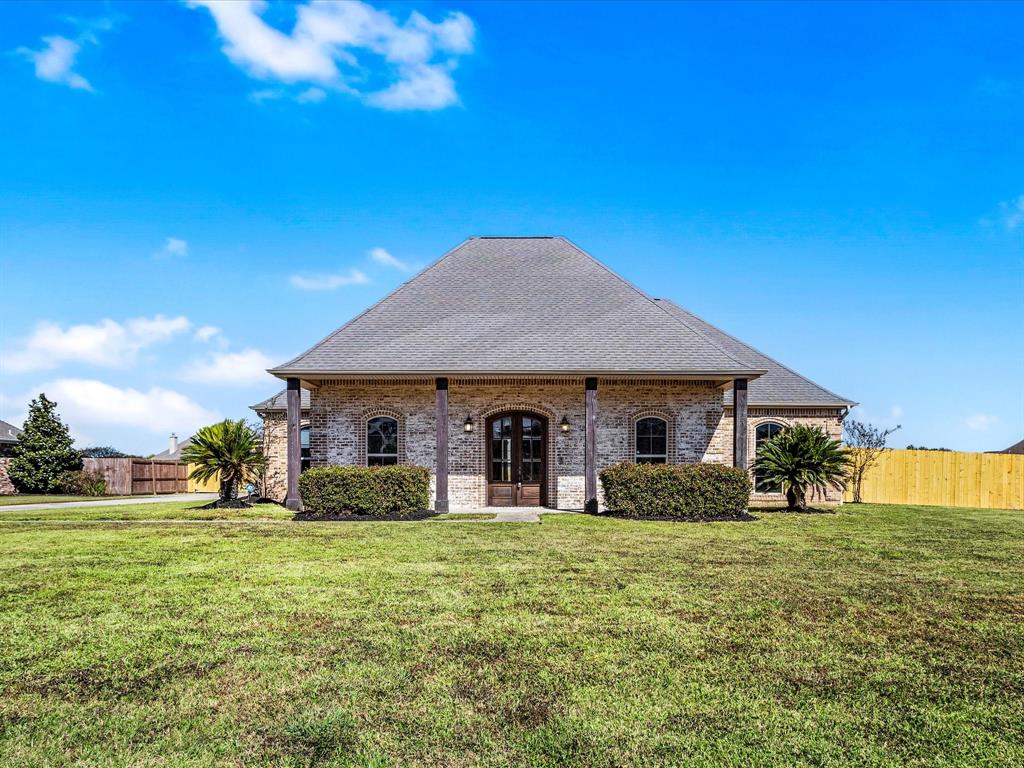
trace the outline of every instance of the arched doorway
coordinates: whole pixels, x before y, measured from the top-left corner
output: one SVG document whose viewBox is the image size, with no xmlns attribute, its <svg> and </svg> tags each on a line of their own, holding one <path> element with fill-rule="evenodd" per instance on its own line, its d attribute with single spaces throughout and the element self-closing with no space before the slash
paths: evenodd
<svg viewBox="0 0 1024 768">
<path fill-rule="evenodd" d="M 541 506 L 546 503 L 547 453 L 546 447 L 547 419 L 539 414 L 518 411 L 495 414 L 487 420 L 487 502 L 489 506 Z"/>
</svg>

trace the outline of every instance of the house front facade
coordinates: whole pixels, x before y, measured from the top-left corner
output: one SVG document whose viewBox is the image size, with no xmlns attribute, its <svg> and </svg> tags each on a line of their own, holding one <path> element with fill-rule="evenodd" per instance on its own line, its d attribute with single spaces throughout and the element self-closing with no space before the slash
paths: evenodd
<svg viewBox="0 0 1024 768">
<path fill-rule="evenodd" d="M 671 302 L 640 291 L 563 237 L 501 238 L 478 237 L 467 240 L 373 306 L 294 359 L 270 371 L 287 382 L 285 391 L 253 407 L 264 420 L 268 494 L 299 509 L 298 478 L 304 466 L 416 464 L 432 471 L 432 502 L 436 510 L 493 506 L 541 506 L 564 509 L 596 509 L 600 506 L 599 470 L 620 461 L 663 463 L 718 462 L 747 468 L 759 442 L 794 422 L 813 423 L 838 439 L 850 401 L 820 387 Z M 755 501 L 781 501 L 779 491 L 758 482 Z M 838 493 L 824 500 L 839 503 Z"/>
</svg>

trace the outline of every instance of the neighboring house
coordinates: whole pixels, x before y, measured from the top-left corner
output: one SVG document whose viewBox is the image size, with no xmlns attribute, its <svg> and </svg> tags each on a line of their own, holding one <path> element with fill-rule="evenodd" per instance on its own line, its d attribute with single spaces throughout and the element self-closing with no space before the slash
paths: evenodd
<svg viewBox="0 0 1024 768">
<path fill-rule="evenodd" d="M 194 436 L 191 436 L 183 440 L 179 441 L 176 434 L 173 433 L 169 436 L 168 449 L 153 455 L 151 458 L 155 460 L 170 461 L 180 461 L 182 452 L 186 448 L 191 445 L 192 440 Z"/>
<path fill-rule="evenodd" d="M 0 495 L 9 495 L 14 494 L 16 490 L 11 482 L 7 472 L 7 467 L 13 452 L 13 448 L 17 443 L 22 430 L 0 419 Z"/>
<path fill-rule="evenodd" d="M 17 444 L 19 436 L 23 430 L 7 422 L 0 420 L 0 457 L 10 457 L 12 454 L 13 446 Z"/>
<path fill-rule="evenodd" d="M 1001 454 L 1024 455 L 1024 440 L 1022 440 L 1003 450 L 990 452 L 991 453 Z"/>
<path fill-rule="evenodd" d="M 812 423 L 838 438 L 851 401 L 821 387 L 665 299 L 651 298 L 562 237 L 499 238 L 477 237 L 468 240 L 307 351 L 270 372 L 287 381 L 286 391 L 254 407 L 267 424 L 268 494 L 297 509 L 303 421 L 308 424 L 308 461 L 312 466 L 414 464 L 432 469 L 432 501 L 436 510 L 494 505 L 540 505 L 571 509 L 596 509 L 599 503 L 598 471 L 614 462 L 716 462 L 748 467 L 759 443 L 790 423 Z M 781 501 L 778 490 L 759 485 L 755 501 Z M 841 495 L 830 491 L 827 501 L 840 502 Z"/>
</svg>

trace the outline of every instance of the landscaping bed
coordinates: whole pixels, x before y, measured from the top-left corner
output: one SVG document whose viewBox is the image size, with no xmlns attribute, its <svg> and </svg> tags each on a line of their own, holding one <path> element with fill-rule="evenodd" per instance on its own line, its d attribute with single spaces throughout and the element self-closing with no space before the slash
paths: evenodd
<svg viewBox="0 0 1024 768">
<path fill-rule="evenodd" d="M 427 520 L 436 517 L 440 514 L 432 510 L 424 510 L 416 512 L 407 513 L 367 514 L 356 514 L 343 512 L 331 513 L 322 513 L 302 512 L 296 513 L 293 519 L 302 522 L 398 522 Z"/>
</svg>

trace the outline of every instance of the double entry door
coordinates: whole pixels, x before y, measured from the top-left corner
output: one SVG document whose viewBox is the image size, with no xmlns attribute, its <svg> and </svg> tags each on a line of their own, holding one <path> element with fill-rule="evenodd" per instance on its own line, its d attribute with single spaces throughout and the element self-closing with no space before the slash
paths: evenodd
<svg viewBox="0 0 1024 768">
<path fill-rule="evenodd" d="M 546 441 L 547 421 L 544 417 L 528 412 L 512 412 L 492 416 L 487 422 L 487 501 L 489 506 L 542 506 L 545 502 L 545 485 L 547 470 Z"/>
</svg>

